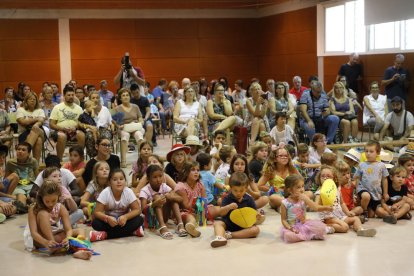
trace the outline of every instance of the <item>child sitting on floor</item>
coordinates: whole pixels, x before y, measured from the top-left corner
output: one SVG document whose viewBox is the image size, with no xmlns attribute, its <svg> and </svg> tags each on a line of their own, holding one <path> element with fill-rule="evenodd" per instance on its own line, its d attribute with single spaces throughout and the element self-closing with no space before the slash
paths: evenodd
<svg viewBox="0 0 414 276">
<path fill-rule="evenodd" d="M 236 224 L 230 219 L 230 215 L 233 210 L 248 207 L 256 209 L 256 205 L 252 197 L 246 194 L 249 183 L 250 180 L 246 174 L 239 172 L 232 173 L 230 180 L 230 193 L 223 201 L 219 213 L 223 217 L 222 221 L 216 221 L 214 224 L 215 239 L 211 241 L 211 246 L 214 248 L 226 245 L 228 239 L 235 238 L 241 239 L 244 238 L 252 238 L 257 237 L 260 231 L 259 227 L 255 225 L 247 228 L 244 228 Z"/>
</svg>

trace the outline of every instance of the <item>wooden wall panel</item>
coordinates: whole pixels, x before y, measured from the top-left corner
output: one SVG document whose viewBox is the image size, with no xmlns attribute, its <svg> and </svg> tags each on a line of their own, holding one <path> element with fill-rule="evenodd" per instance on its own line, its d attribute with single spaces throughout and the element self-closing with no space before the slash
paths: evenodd
<svg viewBox="0 0 414 276">
<path fill-rule="evenodd" d="M 258 29 L 260 29 L 261 43 L 258 50 L 258 73 L 263 85 L 267 78 L 272 78 L 282 81 L 287 81 L 291 84 L 293 76 L 300 75 L 304 81 L 303 82 L 306 86 L 308 76 L 317 74 L 316 37 L 316 7 L 309 8 L 267 17 L 260 20 Z"/>
<path fill-rule="evenodd" d="M 4 92 L 4 88 L 8 86 L 17 87 L 17 84 L 22 81 L 29 85 L 36 92 L 40 92 L 43 81 L 49 81 L 60 82 L 59 52 L 58 29 L 58 20 L 16 20 L 0 19 L 0 94 L 2 99 Z"/>
<path fill-rule="evenodd" d="M 227 76 L 231 84 L 242 75 L 252 76 L 257 74 L 257 37 L 257 19 L 139 19 L 135 20 L 70 20 L 72 67 L 73 78 L 80 82 L 91 81 L 96 85 L 103 79 L 108 79 L 110 89 L 117 90 L 112 81 L 120 66 L 119 60 L 128 50 L 134 65 L 141 66 L 148 81 L 154 86 L 160 78 L 172 79 L 180 81 L 184 77 L 198 79 L 202 76 L 209 78 L 217 78 L 222 75 Z"/>
</svg>

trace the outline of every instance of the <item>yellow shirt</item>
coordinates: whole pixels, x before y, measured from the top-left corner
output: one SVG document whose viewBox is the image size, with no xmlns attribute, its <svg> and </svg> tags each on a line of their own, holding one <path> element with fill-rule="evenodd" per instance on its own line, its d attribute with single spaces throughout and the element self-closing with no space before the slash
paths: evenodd
<svg viewBox="0 0 414 276">
<path fill-rule="evenodd" d="M 83 112 L 82 108 L 76 104 L 72 104 L 71 106 L 67 105 L 63 102 L 55 106 L 52 111 L 50 117 L 50 119 L 55 120 L 57 121 L 57 125 L 60 127 L 67 128 L 76 128 L 78 123 L 78 118 Z"/>
</svg>

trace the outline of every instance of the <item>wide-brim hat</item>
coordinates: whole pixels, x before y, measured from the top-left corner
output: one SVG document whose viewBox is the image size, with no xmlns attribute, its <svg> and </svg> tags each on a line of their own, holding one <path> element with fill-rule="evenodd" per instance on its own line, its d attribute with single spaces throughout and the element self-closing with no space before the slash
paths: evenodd
<svg viewBox="0 0 414 276">
<path fill-rule="evenodd" d="M 392 152 L 388 150 L 381 150 L 380 155 L 381 162 L 387 163 L 391 163 L 389 162 L 393 161 L 394 156 Z"/>
<path fill-rule="evenodd" d="M 407 145 L 406 147 L 406 151 L 405 152 L 410 154 L 413 155 L 414 155 L 414 142 L 410 141 Z"/>
<path fill-rule="evenodd" d="M 361 158 L 361 153 L 357 150 L 354 148 L 352 148 L 348 150 L 344 155 L 346 157 L 347 157 L 352 160 L 359 163 Z"/>
<path fill-rule="evenodd" d="M 190 154 L 189 153 L 191 149 L 188 147 L 182 144 L 176 144 L 174 145 L 173 145 L 170 151 L 167 155 L 166 158 L 168 162 L 171 162 L 171 158 L 173 153 L 180 150 L 184 150 L 186 154 Z"/>
<path fill-rule="evenodd" d="M 202 144 L 200 142 L 199 137 L 198 137 L 194 135 L 189 135 L 188 137 L 187 135 L 185 146 L 202 146 Z"/>
</svg>

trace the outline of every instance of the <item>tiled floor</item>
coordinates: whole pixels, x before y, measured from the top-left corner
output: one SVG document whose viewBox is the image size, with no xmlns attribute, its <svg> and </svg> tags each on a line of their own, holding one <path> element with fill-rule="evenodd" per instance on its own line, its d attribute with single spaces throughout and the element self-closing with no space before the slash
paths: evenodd
<svg viewBox="0 0 414 276">
<path fill-rule="evenodd" d="M 189 237 L 181 238 L 175 235 L 173 241 L 163 240 L 154 233 L 147 231 L 144 238 L 131 237 L 94 243 L 93 248 L 102 255 L 93 257 L 91 261 L 80 261 L 69 256 L 55 257 L 45 257 L 32 254 L 24 250 L 22 235 L 27 216 L 19 216 L 0 225 L 0 275 L 146 275 L 210 275 L 216 273 L 220 275 L 350 275 L 414 275 L 414 221 L 399 221 L 397 225 L 388 225 L 377 219 L 372 219 L 364 226 L 377 228 L 378 234 L 373 238 L 358 237 L 351 231 L 345 234 L 329 235 L 325 241 L 315 241 L 292 244 L 285 244 L 280 239 L 279 233 L 281 225 L 279 213 L 266 208 L 267 220 L 260 226 L 261 232 L 258 238 L 246 240 L 230 240 L 227 247 L 212 249 L 209 243 L 213 236 L 213 226 L 201 227 L 202 237 L 194 239 Z M 165 155 L 171 147 L 171 141 L 166 138 L 163 142 L 162 139 L 154 152 Z M 128 156 L 129 161 L 136 161 L 136 153 Z M 309 217 L 315 217 L 316 213 L 308 213 Z"/>
</svg>

